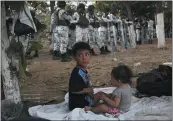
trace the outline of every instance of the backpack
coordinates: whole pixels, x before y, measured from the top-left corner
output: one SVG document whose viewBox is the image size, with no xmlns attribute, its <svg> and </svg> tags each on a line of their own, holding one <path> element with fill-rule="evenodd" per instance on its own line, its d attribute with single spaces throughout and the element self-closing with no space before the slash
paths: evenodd
<svg viewBox="0 0 173 121">
<path fill-rule="evenodd" d="M 159 65 L 159 67 L 147 73 L 142 74 L 137 80 L 137 85 L 136 89 L 140 92 L 139 93 L 148 95 L 149 96 L 161 96 L 163 95 L 168 96 L 172 96 L 172 67 L 171 67 L 164 65 Z"/>
<path fill-rule="evenodd" d="M 84 16 L 86 15 L 81 15 L 80 13 L 79 22 L 78 20 L 78 25 L 83 28 L 84 28 L 88 27 L 89 23 L 88 19 Z"/>
<path fill-rule="evenodd" d="M 57 9 L 59 10 L 55 11 L 55 15 L 56 19 L 55 18 L 56 22 L 55 20 L 56 25 L 68 26 L 70 23 L 68 20 L 60 20 L 59 17 L 59 11 L 63 9 Z"/>
<path fill-rule="evenodd" d="M 46 27 L 46 25 L 41 23 L 37 18 L 33 16 L 33 20 L 35 24 L 37 31 L 42 30 L 40 29 L 45 29 Z"/>
<path fill-rule="evenodd" d="M 14 32 L 17 36 L 26 35 L 30 33 L 34 33 L 35 31 L 33 28 L 23 23 L 21 23 L 19 18 L 18 18 L 16 23 L 15 24 L 14 28 Z M 24 11 L 28 18 L 31 20 L 30 18 L 26 12 L 25 8 L 24 7 Z M 32 21 L 31 22 L 31 24 L 33 24 Z"/>
</svg>

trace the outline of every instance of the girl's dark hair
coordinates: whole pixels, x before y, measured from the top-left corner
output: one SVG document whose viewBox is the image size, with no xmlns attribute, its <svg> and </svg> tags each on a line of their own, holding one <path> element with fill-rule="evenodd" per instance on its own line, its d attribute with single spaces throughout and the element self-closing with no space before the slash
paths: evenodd
<svg viewBox="0 0 173 121">
<path fill-rule="evenodd" d="M 124 65 L 119 65 L 121 66 L 118 66 L 114 68 L 113 69 L 111 73 L 116 80 L 120 80 L 120 82 L 125 83 L 130 83 L 131 82 L 132 72 L 130 68 Z"/>
</svg>

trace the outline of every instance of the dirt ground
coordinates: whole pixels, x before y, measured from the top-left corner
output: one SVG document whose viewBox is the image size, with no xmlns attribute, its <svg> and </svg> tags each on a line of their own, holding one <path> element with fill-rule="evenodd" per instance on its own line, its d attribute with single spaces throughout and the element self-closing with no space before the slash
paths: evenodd
<svg viewBox="0 0 173 121">
<path fill-rule="evenodd" d="M 39 58 L 36 58 L 30 61 L 29 70 L 29 71 L 32 75 L 32 77 L 27 78 L 27 80 L 20 82 L 22 99 L 25 101 L 31 101 L 41 103 L 46 103 L 52 101 L 50 100 L 55 100 L 56 103 L 61 102 L 64 100 L 64 96 L 65 94 L 68 90 L 68 83 L 70 76 L 70 74 L 75 65 L 75 61 L 67 62 L 63 63 L 58 60 L 52 60 L 52 56 L 50 54 L 48 49 L 47 48 L 45 52 L 40 52 Z M 88 70 L 90 73 L 92 77 L 92 82 L 95 88 L 96 87 L 102 87 L 111 86 L 109 83 L 111 69 L 121 63 L 128 65 L 133 71 L 135 75 L 136 74 L 140 72 L 146 72 L 161 64 L 165 62 L 172 62 L 172 39 L 167 39 L 166 42 L 167 48 L 165 49 L 158 49 L 157 46 L 157 41 L 155 40 L 153 44 L 149 44 L 137 45 L 137 49 L 129 49 L 123 52 L 119 52 L 114 54 L 115 55 L 107 55 L 93 56 L 89 65 Z M 134 81 L 137 78 L 133 78 Z"/>
</svg>

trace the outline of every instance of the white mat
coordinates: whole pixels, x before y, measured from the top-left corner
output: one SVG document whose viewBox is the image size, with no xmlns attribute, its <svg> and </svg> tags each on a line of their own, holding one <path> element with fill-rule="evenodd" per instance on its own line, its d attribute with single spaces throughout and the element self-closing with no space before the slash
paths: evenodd
<svg viewBox="0 0 173 121">
<path fill-rule="evenodd" d="M 133 97 L 132 104 L 130 111 L 126 113 L 121 115 L 117 118 L 111 116 L 107 116 L 95 114 L 89 111 L 90 112 L 86 112 L 82 109 L 81 108 L 77 108 L 70 112 L 68 109 L 68 92 L 65 96 L 65 101 L 59 104 L 47 105 L 40 105 L 29 108 L 29 114 L 34 117 L 38 117 L 51 120 L 172 120 L 172 96 L 152 97 L 148 98 L 144 98 L 140 99 Z M 102 91 L 106 93 L 110 93 L 116 88 L 110 87 L 106 88 L 98 88 L 94 89 L 94 93 L 99 92 L 97 91 Z"/>
</svg>

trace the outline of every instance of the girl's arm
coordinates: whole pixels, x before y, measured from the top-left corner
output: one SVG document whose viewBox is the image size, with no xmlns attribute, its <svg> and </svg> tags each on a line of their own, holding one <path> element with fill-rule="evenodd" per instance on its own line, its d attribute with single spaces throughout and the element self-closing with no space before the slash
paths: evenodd
<svg viewBox="0 0 173 121">
<path fill-rule="evenodd" d="M 120 98 L 113 97 L 115 98 L 111 99 L 106 96 L 106 95 L 102 95 L 101 100 L 102 100 L 108 104 L 109 105 L 115 108 L 118 107 L 119 107 L 120 103 Z"/>
</svg>

